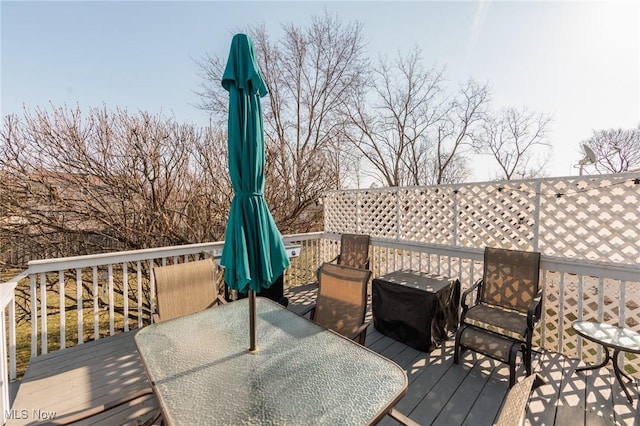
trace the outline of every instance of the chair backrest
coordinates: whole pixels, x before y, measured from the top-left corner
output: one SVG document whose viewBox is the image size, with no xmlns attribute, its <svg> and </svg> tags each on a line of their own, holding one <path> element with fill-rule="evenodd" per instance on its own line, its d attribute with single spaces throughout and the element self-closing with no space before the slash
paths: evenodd
<svg viewBox="0 0 640 426">
<path fill-rule="evenodd" d="M 319 324 L 343 335 L 349 337 L 364 323 L 367 303 L 367 285 L 371 272 L 367 270 L 329 263 L 325 263 L 320 267 L 319 286 L 314 317 L 314 321 Z"/>
<path fill-rule="evenodd" d="M 164 321 L 200 311 L 210 306 L 216 301 L 217 293 L 215 278 L 215 265 L 212 258 L 196 261 L 153 268 L 156 289 L 157 307 L 160 320 Z"/>
<path fill-rule="evenodd" d="M 367 262 L 368 262 L 369 255 L 370 235 L 352 234 L 342 234 L 339 260 L 339 264 L 356 268 L 368 268 Z"/>
<path fill-rule="evenodd" d="M 484 262 L 483 285 L 481 295 L 481 302 L 519 311 L 526 312 L 532 301 L 538 292 L 539 288 L 540 253 L 485 247 Z"/>
</svg>

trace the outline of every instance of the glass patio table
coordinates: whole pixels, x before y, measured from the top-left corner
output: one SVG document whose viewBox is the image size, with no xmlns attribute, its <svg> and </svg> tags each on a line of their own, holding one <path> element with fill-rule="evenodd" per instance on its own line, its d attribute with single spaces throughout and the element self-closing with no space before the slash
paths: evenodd
<svg viewBox="0 0 640 426">
<path fill-rule="evenodd" d="M 217 424 L 270 425 L 337 424 L 372 424 L 381 420 L 406 392 L 408 382 L 405 371 L 393 362 L 264 298 L 257 298 L 257 352 L 249 353 L 249 327 L 248 300 L 244 299 L 187 316 L 147 326 L 139 331 L 135 337 L 136 345 L 163 412 L 166 423 L 174 425 Z"/>
<path fill-rule="evenodd" d="M 615 375 L 630 403 L 632 402 L 632 397 L 622 379 L 623 376 L 632 382 L 634 379 L 623 371 L 618 364 L 618 356 L 621 351 L 635 353 L 640 353 L 640 334 L 632 330 L 604 323 L 587 321 L 576 321 L 572 323 L 572 328 L 581 336 L 587 339 L 603 346 L 605 353 L 605 359 L 598 365 L 577 368 L 575 372 L 603 368 L 611 359 Z M 609 354 L 609 349 L 613 349 L 613 355 Z"/>
</svg>

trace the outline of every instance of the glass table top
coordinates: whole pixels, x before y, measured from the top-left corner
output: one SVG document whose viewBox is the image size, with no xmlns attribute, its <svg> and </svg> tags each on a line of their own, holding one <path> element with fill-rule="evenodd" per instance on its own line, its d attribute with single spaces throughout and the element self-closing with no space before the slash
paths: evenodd
<svg viewBox="0 0 640 426">
<path fill-rule="evenodd" d="M 640 334 L 630 329 L 603 323 L 587 321 L 577 321 L 572 324 L 572 328 L 579 334 L 586 338 L 606 346 L 628 352 L 640 353 Z"/>
<path fill-rule="evenodd" d="M 407 375 L 397 364 L 335 333 L 328 331 L 267 299 L 257 298 L 257 353 L 249 353 L 249 313 L 248 298 L 187 316 L 145 327 L 138 332 L 135 339 L 144 364 L 169 424 L 241 424 L 245 425 L 364 424 L 379 420 L 407 390 Z"/>
</svg>

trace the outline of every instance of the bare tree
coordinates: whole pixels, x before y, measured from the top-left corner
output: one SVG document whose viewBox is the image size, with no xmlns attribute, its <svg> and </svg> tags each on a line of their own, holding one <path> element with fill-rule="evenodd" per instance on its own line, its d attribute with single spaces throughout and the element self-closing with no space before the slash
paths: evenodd
<svg viewBox="0 0 640 426">
<path fill-rule="evenodd" d="M 483 126 L 484 134 L 484 140 L 481 148 L 491 154 L 498 164 L 503 178 L 510 180 L 516 177 L 523 179 L 539 177 L 549 157 L 550 145 L 546 137 L 551 118 L 541 113 L 536 113 L 524 108 L 519 109 L 511 107 L 504 109 L 496 116 L 488 117 Z"/>
<path fill-rule="evenodd" d="M 399 54 L 393 62 L 381 57 L 372 75 L 371 92 L 365 86 L 351 98 L 344 108 L 346 131 L 345 136 L 374 168 L 379 174 L 381 183 L 391 186 L 412 185 L 423 184 L 425 179 L 424 167 L 429 153 L 430 142 L 428 136 L 431 127 L 442 120 L 446 112 L 445 103 L 442 97 L 442 69 L 423 69 L 420 50 L 416 48 L 406 56 Z"/>
<path fill-rule="evenodd" d="M 218 171 L 225 168 L 220 156 L 213 155 L 217 146 L 223 145 L 222 133 L 205 132 L 190 125 L 180 125 L 172 120 L 143 113 L 131 115 L 122 110 L 111 113 L 105 109 L 91 109 L 85 119 L 79 109 L 53 108 L 51 112 L 40 108 L 33 113 L 26 111 L 22 121 L 14 116 L 5 117 L 2 133 L 2 152 L 0 166 L 7 177 L 9 190 L 3 202 L 12 212 L 13 221 L 4 221 L 0 226 L 4 236 L 12 235 L 21 237 L 26 245 L 29 240 L 33 250 L 44 245 L 55 252 L 71 255 L 100 252 L 115 248 L 133 249 L 216 240 L 222 236 L 228 208 L 228 179 Z M 74 249 L 65 242 L 72 236 L 81 237 L 84 242 Z"/>
<path fill-rule="evenodd" d="M 633 129 L 614 129 L 594 131 L 592 136 L 588 140 L 581 142 L 591 148 L 594 152 L 596 156 L 596 162 L 593 167 L 600 173 L 617 173 L 636 170 L 640 169 L 640 127 Z"/>
<path fill-rule="evenodd" d="M 314 18 L 308 28 L 289 23 L 283 27 L 284 34 L 280 40 L 273 41 L 262 26 L 249 27 L 246 31 L 254 41 L 258 61 L 269 91 L 269 99 L 263 102 L 266 141 L 267 145 L 265 198 L 281 231 L 306 231 L 319 226 L 321 211 L 316 206 L 316 202 L 324 191 L 338 187 L 340 183 L 340 174 L 336 171 L 342 168 L 347 158 L 339 148 L 343 135 L 339 120 L 338 108 L 352 92 L 361 86 L 367 67 L 360 24 L 345 25 L 338 18 L 326 15 Z M 198 64 L 202 70 L 201 101 L 200 107 L 211 112 L 218 120 L 225 121 L 228 95 L 220 86 L 225 57 L 207 56 Z"/>
<path fill-rule="evenodd" d="M 488 87 L 469 80 L 456 96 L 445 92 L 443 69 L 424 69 L 419 49 L 415 49 L 404 57 L 401 53 L 392 63 L 382 58 L 373 72 L 370 92 L 365 88 L 354 96 L 344 108 L 347 138 L 379 174 L 380 183 L 390 186 L 451 183 L 462 180 L 469 174 L 465 164 L 465 155 L 473 146 L 474 134 L 483 118 L 485 105 L 488 100 Z"/>
<path fill-rule="evenodd" d="M 486 109 L 489 99 L 489 90 L 487 84 L 481 84 L 470 78 L 465 84 L 461 86 L 457 95 L 450 101 L 444 118 L 438 123 L 437 132 L 434 136 L 435 142 L 435 156 L 433 160 L 433 174 L 431 184 L 444 184 L 458 182 L 466 178 L 466 154 L 477 146 L 477 136 L 486 117 Z"/>
</svg>

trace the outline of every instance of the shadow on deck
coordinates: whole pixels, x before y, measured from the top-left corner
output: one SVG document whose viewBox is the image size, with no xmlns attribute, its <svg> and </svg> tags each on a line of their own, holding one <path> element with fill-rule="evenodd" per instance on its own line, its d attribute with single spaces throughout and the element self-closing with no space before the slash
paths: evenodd
<svg viewBox="0 0 640 426">
<path fill-rule="evenodd" d="M 406 370 L 409 378 L 409 389 L 407 394 L 395 407 L 421 425 L 490 425 L 494 422 L 507 391 L 509 374 L 507 365 L 472 352 L 465 352 L 459 365 L 453 363 L 453 341 L 448 341 L 444 346 L 429 353 L 421 352 L 389 338 L 372 329 L 367 336 L 366 346 L 393 360 Z M 590 372 L 574 373 L 575 368 L 584 364 L 556 353 L 544 351 L 536 354 L 534 361 L 534 369 L 547 383 L 533 392 L 527 409 L 527 423 L 534 425 L 634 425 L 640 418 L 640 404 L 637 398 L 639 380 L 627 386 L 636 397 L 630 405 L 612 371 L 605 368 Z M 385 420 L 382 424 L 398 424 L 390 420 Z M 524 376 L 521 369 L 518 373 L 518 380 Z"/>
<path fill-rule="evenodd" d="M 406 370 L 409 381 L 409 390 L 396 408 L 418 423 L 425 425 L 490 425 L 494 422 L 508 390 L 509 371 L 507 365 L 469 351 L 465 352 L 458 366 L 453 363 L 453 339 L 430 353 L 422 352 L 381 334 L 371 325 L 368 330 L 366 346 L 384 356 L 393 360 Z M 539 351 L 532 360 L 534 369 L 547 383 L 533 392 L 527 409 L 526 423 L 534 425 L 627 425 L 640 424 L 639 379 L 627 386 L 635 399 L 631 405 L 627 400 L 611 369 L 605 368 L 595 371 L 575 373 L 576 368 L 586 364 L 553 352 Z M 288 291 L 292 310 L 312 304 L 318 287 L 311 283 Z M 381 424 L 385 425 L 398 424 L 388 417 Z M 525 373 L 520 369 L 516 378 L 521 379 Z M 369 311 L 368 320 L 372 317 Z"/>
<path fill-rule="evenodd" d="M 492 425 L 507 392 L 509 374 L 507 366 L 472 352 L 465 352 L 459 365 L 453 364 L 453 344 L 451 340 L 431 353 L 422 352 L 382 335 L 370 325 L 365 346 L 398 363 L 406 371 L 409 381 L 408 392 L 395 408 L 421 425 Z M 34 411 L 56 412 L 58 416 L 101 403 L 116 395 L 126 394 L 149 385 L 133 341 L 133 331 L 36 358 L 30 363 L 10 413 L 14 418 L 6 424 L 38 424 Z M 583 364 L 556 353 L 543 351 L 536 354 L 533 369 L 547 382 L 532 393 L 527 412 L 527 423 L 534 425 L 589 425 L 608 424 L 633 425 L 640 416 L 640 404 L 638 400 L 638 379 L 628 387 L 636 399 L 630 405 L 611 370 L 604 368 L 596 371 L 575 373 L 575 368 Z M 159 408 L 155 399 L 151 396 L 128 404 L 100 419 L 96 424 L 136 424 Z M 291 310 L 298 312 L 313 302 L 317 290 L 313 284 L 287 291 Z M 398 424 L 388 416 L 380 423 L 384 425 Z M 16 418 L 22 415 L 23 410 L 28 410 L 28 419 Z M 524 375 L 519 370 L 518 379 Z"/>
</svg>

